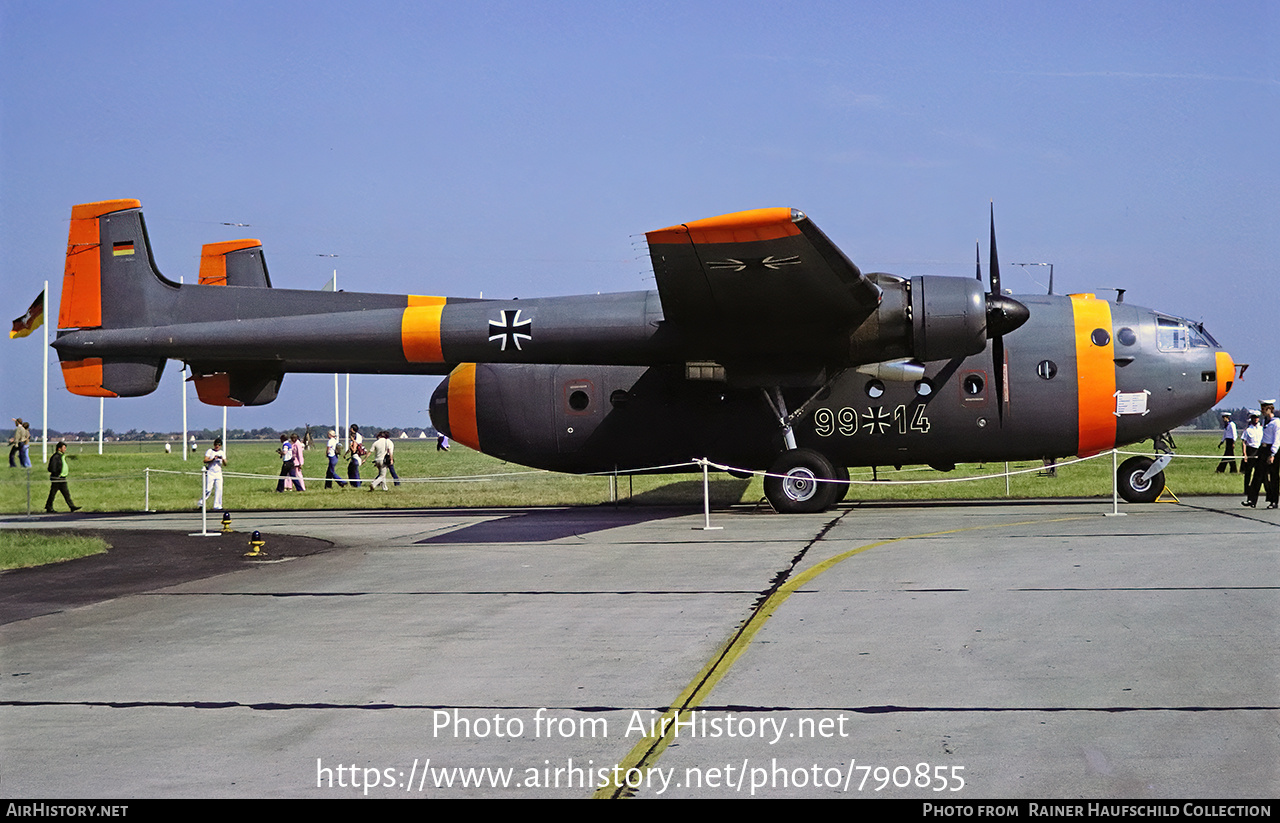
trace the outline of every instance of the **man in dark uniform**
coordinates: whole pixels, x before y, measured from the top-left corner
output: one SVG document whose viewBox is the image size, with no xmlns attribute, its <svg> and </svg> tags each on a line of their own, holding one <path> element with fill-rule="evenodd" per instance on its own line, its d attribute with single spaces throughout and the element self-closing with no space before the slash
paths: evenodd
<svg viewBox="0 0 1280 823">
<path fill-rule="evenodd" d="M 1260 405 L 1263 427 L 1263 433 L 1253 467 L 1253 473 L 1244 506 L 1256 507 L 1259 491 L 1265 482 L 1268 509 L 1274 509 L 1280 506 L 1280 486 L 1278 486 L 1280 463 L 1277 462 L 1277 450 L 1280 446 L 1280 422 L 1275 419 L 1274 412 L 1275 399 L 1261 401 Z"/>
<path fill-rule="evenodd" d="M 76 506 L 70 497 L 67 483 L 69 472 L 68 461 L 65 456 L 66 448 L 65 442 L 59 442 L 55 449 L 55 454 L 51 456 L 47 466 L 50 476 L 50 489 L 45 508 L 46 513 L 54 513 L 53 505 L 56 493 L 60 492 L 72 512 L 78 511 L 81 507 Z"/>
<path fill-rule="evenodd" d="M 1237 473 L 1237 467 L 1234 457 L 1234 450 L 1237 437 L 1237 430 L 1230 413 L 1223 413 L 1222 417 L 1223 423 L 1223 435 L 1220 444 L 1224 446 L 1223 459 L 1216 468 L 1216 473 L 1224 473 L 1229 466 L 1230 473 Z"/>
</svg>

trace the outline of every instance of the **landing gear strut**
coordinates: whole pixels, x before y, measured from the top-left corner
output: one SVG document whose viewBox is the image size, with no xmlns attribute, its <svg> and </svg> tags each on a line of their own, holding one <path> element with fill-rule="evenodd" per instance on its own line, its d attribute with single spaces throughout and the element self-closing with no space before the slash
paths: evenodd
<svg viewBox="0 0 1280 823">
<path fill-rule="evenodd" d="M 844 499 L 848 489 L 848 471 L 843 467 L 836 467 L 821 453 L 811 449 L 797 447 L 791 423 L 780 388 L 775 387 L 771 396 L 766 390 L 765 397 L 772 407 L 783 430 L 784 449 L 771 466 L 764 480 L 764 491 L 773 508 L 780 513 L 812 513 L 824 511 Z M 796 414 L 803 412 L 807 401 Z M 835 480 L 846 482 L 829 482 Z"/>
</svg>

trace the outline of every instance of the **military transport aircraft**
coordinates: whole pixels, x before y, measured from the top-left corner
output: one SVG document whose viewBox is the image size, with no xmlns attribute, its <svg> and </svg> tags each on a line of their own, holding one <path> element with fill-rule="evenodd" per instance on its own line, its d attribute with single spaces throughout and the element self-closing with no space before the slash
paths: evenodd
<svg viewBox="0 0 1280 823">
<path fill-rule="evenodd" d="M 286 372 L 448 374 L 429 401 L 435 427 L 465 445 L 515 463 L 565 472 L 632 471 L 702 458 L 741 470 L 767 470 L 765 494 L 783 512 L 821 511 L 844 497 L 849 466 L 927 464 L 944 471 L 960 463 L 1085 456 L 1151 437 L 1202 413 L 1226 396 L 1236 375 L 1233 360 L 1199 323 L 1090 294 L 1010 296 L 1001 291 L 992 214 L 989 291 L 973 278 L 862 273 L 803 212 L 785 208 L 758 209 L 672 226 L 646 234 L 657 285 L 656 291 L 508 300 L 272 289 L 259 241 L 247 240 L 205 246 L 198 284 L 180 285 L 161 276 L 153 260 L 138 200 L 78 204 L 72 211 L 56 347 L 67 388 L 79 395 L 129 397 L 153 392 L 168 358 L 189 363 L 200 400 L 213 405 L 259 405 L 274 400 Z M 1154 500 L 1165 484 L 1146 457 L 1134 457 L 1120 467 L 1120 489 L 1130 501 Z"/>
</svg>

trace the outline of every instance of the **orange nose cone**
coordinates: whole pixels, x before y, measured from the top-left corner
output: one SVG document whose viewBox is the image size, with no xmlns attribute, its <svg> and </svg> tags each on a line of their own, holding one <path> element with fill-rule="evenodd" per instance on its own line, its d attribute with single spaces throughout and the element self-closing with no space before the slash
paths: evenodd
<svg viewBox="0 0 1280 823">
<path fill-rule="evenodd" d="M 1235 374 L 1235 364 L 1230 354 L 1224 351 L 1217 351 L 1216 357 L 1217 396 L 1215 402 L 1220 402 L 1232 388 Z"/>
</svg>

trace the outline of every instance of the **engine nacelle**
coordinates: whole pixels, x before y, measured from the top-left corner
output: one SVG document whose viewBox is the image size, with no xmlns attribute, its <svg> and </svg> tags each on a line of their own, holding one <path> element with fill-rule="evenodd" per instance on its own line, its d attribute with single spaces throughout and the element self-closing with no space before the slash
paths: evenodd
<svg viewBox="0 0 1280 823">
<path fill-rule="evenodd" d="M 987 341 L 987 296 L 977 279 L 936 276 L 917 276 L 910 279 L 911 331 L 913 352 L 917 360 L 925 362 L 973 355 L 984 351 Z"/>
<path fill-rule="evenodd" d="M 1013 331 L 1027 320 L 1030 314 L 1024 305 L 1008 296 L 987 294 L 976 279 L 939 276 L 917 276 L 909 279 L 879 273 L 868 275 L 880 286 L 884 295 L 877 312 L 852 331 L 849 340 L 849 362 L 858 365 L 910 358 L 920 363 L 975 355 L 984 351 L 990 338 Z"/>
</svg>

